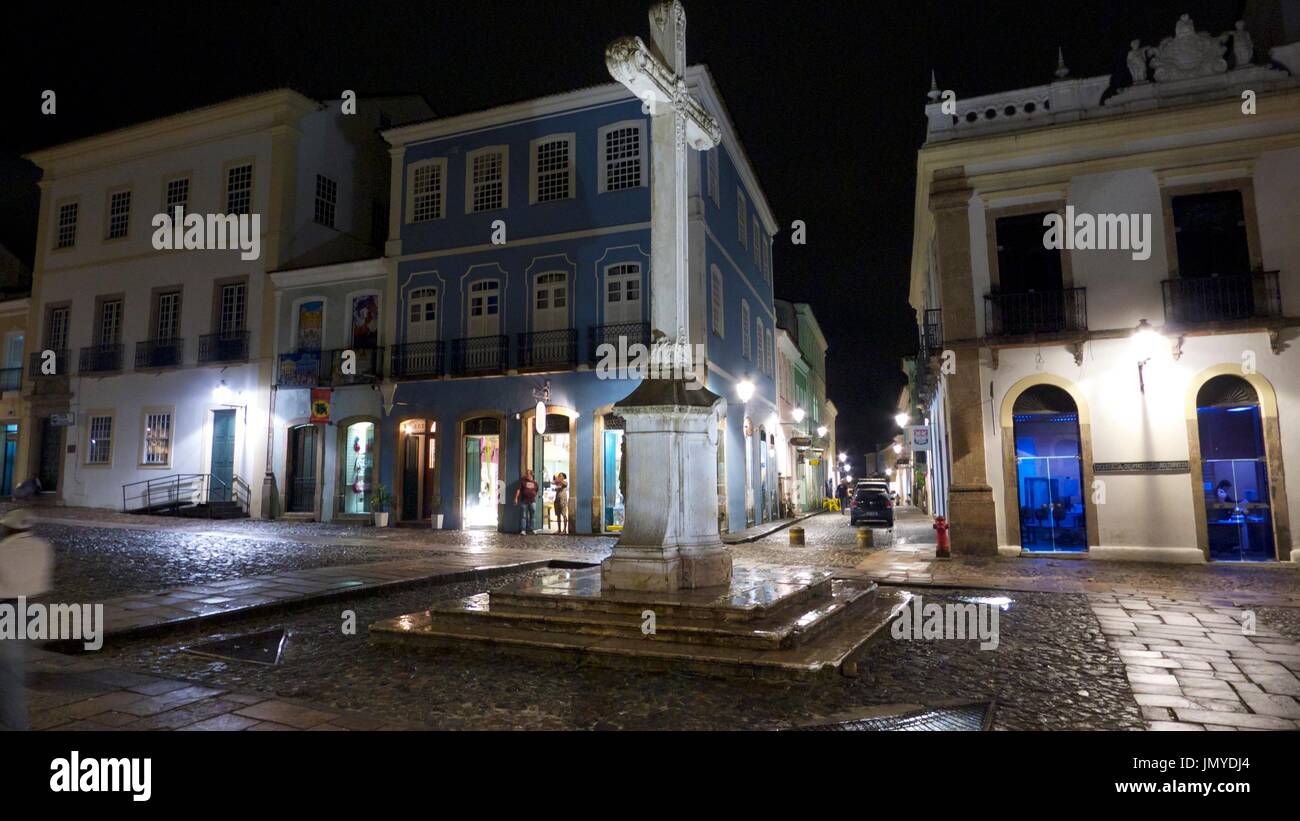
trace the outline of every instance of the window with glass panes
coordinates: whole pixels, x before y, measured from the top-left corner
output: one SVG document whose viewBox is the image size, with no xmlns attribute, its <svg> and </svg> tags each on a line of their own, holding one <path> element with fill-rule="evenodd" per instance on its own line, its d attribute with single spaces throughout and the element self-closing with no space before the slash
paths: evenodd
<svg viewBox="0 0 1300 821">
<path fill-rule="evenodd" d="M 246 283 L 233 283 L 222 286 L 220 302 L 219 329 L 220 333 L 230 333 L 244 330 L 245 322 Z"/>
<path fill-rule="evenodd" d="M 79 203 L 74 202 L 62 205 L 59 209 L 57 229 L 57 248 L 67 248 L 75 245 L 79 207 Z"/>
<path fill-rule="evenodd" d="M 60 351 L 66 349 L 68 337 L 68 325 L 69 309 L 65 306 L 50 308 L 46 332 L 46 347 L 51 350 Z"/>
<path fill-rule="evenodd" d="M 251 211 L 252 177 L 253 168 L 252 164 L 245 164 L 228 169 L 226 185 L 226 214 L 246 214 Z"/>
<path fill-rule="evenodd" d="M 421 222 L 443 218 L 443 193 L 444 189 L 443 166 L 439 163 L 432 162 L 415 168 L 412 175 L 412 222 Z"/>
<path fill-rule="evenodd" d="M 612 128 L 604 133 L 603 152 L 605 191 L 614 191 L 639 187 L 643 184 L 642 175 L 642 129 L 638 124 L 624 127 Z"/>
<path fill-rule="evenodd" d="M 87 464 L 109 464 L 111 453 L 113 426 L 113 416 L 90 416 L 88 428 Z"/>
<path fill-rule="evenodd" d="M 120 341 L 123 303 L 121 299 L 105 300 L 101 303 L 98 339 L 100 345 L 115 345 Z"/>
<path fill-rule="evenodd" d="M 158 294 L 156 310 L 157 322 L 155 339 L 166 340 L 174 339 L 179 336 L 179 322 L 180 292 L 166 292 Z"/>
<path fill-rule="evenodd" d="M 504 153 L 499 150 L 480 154 L 473 158 L 471 169 L 471 211 L 476 212 L 498 209 L 504 207 Z"/>
<path fill-rule="evenodd" d="M 314 214 L 314 222 L 329 227 L 335 227 L 338 193 L 338 186 L 337 182 L 319 173 L 316 177 L 316 184 Z"/>
<path fill-rule="evenodd" d="M 571 143 L 567 138 L 538 142 L 535 147 L 536 191 L 536 202 L 545 202 L 570 198 Z"/>
<path fill-rule="evenodd" d="M 170 463 L 170 452 L 172 437 L 172 416 L 170 411 L 152 411 L 145 414 L 144 426 L 143 463 L 147 465 L 165 465 Z"/>
<path fill-rule="evenodd" d="M 182 215 L 187 210 L 190 182 L 188 176 L 168 181 L 166 185 L 164 207 L 164 213 L 174 218 L 177 207 L 181 209 Z"/>
<path fill-rule="evenodd" d="M 107 239 L 121 238 L 127 236 L 129 228 L 129 219 L 131 199 L 131 190 L 113 192 L 110 196 L 107 232 Z"/>
</svg>

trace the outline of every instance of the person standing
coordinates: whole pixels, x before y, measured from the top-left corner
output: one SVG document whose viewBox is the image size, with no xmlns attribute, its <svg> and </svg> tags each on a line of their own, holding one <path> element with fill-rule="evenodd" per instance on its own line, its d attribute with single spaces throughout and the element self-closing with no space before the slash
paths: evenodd
<svg viewBox="0 0 1300 821">
<path fill-rule="evenodd" d="M 538 489 L 538 485 L 534 478 L 533 470 L 529 469 L 525 471 L 515 495 L 515 505 L 522 505 L 521 516 L 521 530 L 526 534 L 531 535 L 535 534 L 534 525 L 534 506 Z"/>
<path fill-rule="evenodd" d="M 568 533 L 569 518 L 567 512 L 567 494 L 568 482 L 566 473 L 560 472 L 555 477 L 553 481 L 554 495 L 554 507 L 557 523 L 557 533 Z"/>
</svg>

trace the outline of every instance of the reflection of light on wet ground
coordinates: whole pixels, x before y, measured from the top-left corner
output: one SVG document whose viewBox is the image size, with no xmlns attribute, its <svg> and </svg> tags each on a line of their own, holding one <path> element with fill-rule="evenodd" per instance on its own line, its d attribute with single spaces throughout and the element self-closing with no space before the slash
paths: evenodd
<svg viewBox="0 0 1300 821">
<path fill-rule="evenodd" d="M 995 606 L 1004 611 L 1008 611 L 1014 602 L 1012 598 L 1004 596 L 972 597 L 973 596 L 957 596 L 956 599 L 963 602 L 977 604 Z"/>
</svg>

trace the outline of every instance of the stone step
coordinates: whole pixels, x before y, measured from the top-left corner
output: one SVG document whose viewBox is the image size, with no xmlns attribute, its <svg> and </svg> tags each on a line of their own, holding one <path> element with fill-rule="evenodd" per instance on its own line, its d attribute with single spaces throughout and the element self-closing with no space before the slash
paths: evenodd
<svg viewBox="0 0 1300 821">
<path fill-rule="evenodd" d="M 378 622 L 369 626 L 372 641 L 424 648 L 463 650 L 493 654 L 504 652 L 545 660 L 655 671 L 678 671 L 711 676 L 782 681 L 811 679 L 838 671 L 847 675 L 857 675 L 861 658 L 870 642 L 879 636 L 911 597 L 908 593 L 893 588 L 871 590 L 857 606 L 839 608 L 822 629 L 793 647 L 773 649 L 707 644 L 555 630 L 541 630 L 496 622 L 489 618 L 466 618 L 427 611 Z"/>
<path fill-rule="evenodd" d="M 844 611 L 868 605 L 875 583 L 835 580 L 830 596 L 810 598 L 760 619 L 748 620 L 685 618 L 655 613 L 655 632 L 644 633 L 644 611 L 633 613 L 608 612 L 603 610 L 519 606 L 499 603 L 494 592 L 436 603 L 431 610 L 434 617 L 448 623 L 460 620 L 484 620 L 499 626 L 531 630 L 641 639 L 652 641 L 768 649 L 791 648 L 812 639 L 845 615 Z"/>
<path fill-rule="evenodd" d="M 764 568 L 761 572 L 750 566 L 737 565 L 730 588 L 710 588 L 670 592 L 624 591 L 602 592 L 600 568 L 554 570 L 514 586 L 491 593 L 493 605 L 524 610 L 560 610 L 595 611 L 636 617 L 638 621 L 645 610 L 654 610 L 658 619 L 719 621 L 759 621 L 791 608 L 797 608 L 813 599 L 828 598 L 832 595 L 831 572 L 801 568 Z"/>
</svg>

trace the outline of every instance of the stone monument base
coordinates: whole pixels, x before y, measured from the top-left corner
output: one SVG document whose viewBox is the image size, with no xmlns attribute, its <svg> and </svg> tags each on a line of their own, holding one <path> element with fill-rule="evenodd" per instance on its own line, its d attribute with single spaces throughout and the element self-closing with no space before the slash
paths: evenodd
<svg viewBox="0 0 1300 821">
<path fill-rule="evenodd" d="M 910 599 L 910 594 L 894 589 L 880 589 L 869 580 L 834 578 L 831 572 L 805 567 L 772 566 L 741 563 L 732 568 L 728 585 L 663 591 L 609 589 L 602 584 L 602 568 L 551 570 L 495 591 L 435 603 L 430 609 L 378 622 L 369 627 L 372 641 L 443 650 L 450 649 L 519 654 L 542 659 L 649 670 L 673 670 L 722 677 L 798 680 L 836 673 L 856 676 L 865 649 Z M 697 567 L 711 573 L 707 558 Z"/>
</svg>

